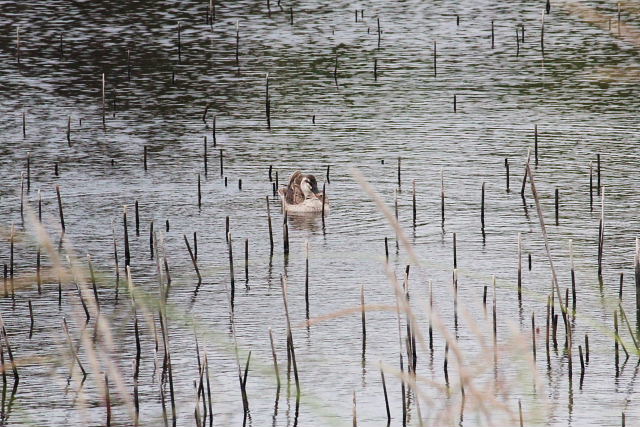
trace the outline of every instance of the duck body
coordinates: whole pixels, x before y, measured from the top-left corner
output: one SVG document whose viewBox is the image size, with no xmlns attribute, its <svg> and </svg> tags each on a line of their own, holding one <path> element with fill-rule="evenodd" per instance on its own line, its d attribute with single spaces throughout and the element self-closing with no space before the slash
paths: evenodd
<svg viewBox="0 0 640 427">
<path fill-rule="evenodd" d="M 288 186 L 281 188 L 277 191 L 283 203 L 283 209 L 289 213 L 322 213 L 323 207 L 326 214 L 329 209 L 329 204 L 328 200 L 323 193 L 318 190 L 316 178 L 312 175 L 304 174 L 300 171 L 296 171 L 291 175 Z"/>
</svg>

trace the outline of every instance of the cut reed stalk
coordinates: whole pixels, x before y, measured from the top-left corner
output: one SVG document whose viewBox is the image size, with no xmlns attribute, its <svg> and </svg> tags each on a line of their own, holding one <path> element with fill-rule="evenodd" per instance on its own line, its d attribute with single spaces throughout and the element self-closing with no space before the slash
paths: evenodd
<svg viewBox="0 0 640 427">
<path fill-rule="evenodd" d="M 275 375 L 276 375 L 278 394 L 280 389 L 281 385 L 280 375 L 278 366 L 277 357 L 275 349 L 273 334 L 271 327 L 269 327 L 268 332 L 269 330 L 269 335 L 271 347 L 272 355 L 274 366 Z"/>
<path fill-rule="evenodd" d="M 518 300 L 521 304 L 522 298 L 522 253 L 521 232 L 518 233 L 517 244 L 518 261 L 517 270 L 517 284 Z"/>
<path fill-rule="evenodd" d="M 233 255 L 232 237 L 229 231 L 227 235 L 228 247 L 229 258 L 230 280 L 231 289 L 230 302 L 231 307 L 232 313 L 234 309 L 235 291 L 235 278 L 234 274 Z"/>
<path fill-rule="evenodd" d="M 267 215 L 270 245 L 270 255 L 273 256 L 274 244 L 272 222 L 270 210 L 269 196 L 266 196 Z"/>
<path fill-rule="evenodd" d="M 183 234 L 184 241 L 189 253 L 189 255 L 195 270 L 198 277 L 198 283 L 202 282 L 202 278 L 197 264 L 197 260 L 193 252 L 189 242 L 185 234 Z"/>
<path fill-rule="evenodd" d="M 60 189 L 59 185 L 56 185 L 56 190 L 58 205 L 59 215 L 62 232 L 62 234 L 64 234 L 66 230 L 64 218 L 63 208 L 61 195 L 60 193 Z"/>
<path fill-rule="evenodd" d="M 509 163 L 508 158 L 505 158 L 504 165 L 505 163 L 506 179 L 506 191 L 509 192 L 510 190 L 510 176 Z"/>
<path fill-rule="evenodd" d="M 125 257 L 125 268 L 131 265 L 130 263 L 131 259 L 129 243 L 128 227 L 127 220 L 127 205 L 123 206 L 123 221 L 124 235 Z"/>
<path fill-rule="evenodd" d="M 87 374 L 77 353 L 74 346 L 69 332 L 67 323 L 66 318 L 63 318 L 63 329 L 65 333 L 69 347 L 71 353 L 73 358 L 79 366 L 84 378 Z M 6 340 L 7 336 L 3 325 L 3 334 L 5 338 L 5 342 L 8 347 L 8 343 Z M 11 358 L 11 354 L 9 351 L 10 356 Z"/>
<path fill-rule="evenodd" d="M 384 396 L 386 409 L 387 419 L 387 425 L 390 425 L 391 421 L 391 416 L 389 402 L 387 391 L 386 383 L 385 379 L 384 372 L 381 367 L 381 369 L 380 370 Z"/>
</svg>

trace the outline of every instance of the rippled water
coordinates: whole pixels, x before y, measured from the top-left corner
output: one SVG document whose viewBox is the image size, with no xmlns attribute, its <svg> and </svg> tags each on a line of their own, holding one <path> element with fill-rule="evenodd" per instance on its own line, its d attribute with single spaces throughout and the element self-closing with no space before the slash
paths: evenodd
<svg viewBox="0 0 640 427">
<path fill-rule="evenodd" d="M 356 392 L 358 425 L 380 425 L 387 421 L 379 365 L 384 365 L 394 425 L 402 425 L 397 319 L 395 311 L 368 311 L 366 353 L 363 361 L 360 312 L 331 316 L 360 304 L 361 285 L 368 305 L 395 305 L 394 290 L 384 270 L 384 237 L 389 238 L 390 262 L 401 281 L 409 258 L 384 218 L 351 174 L 359 168 L 393 210 L 398 158 L 402 157 L 402 186 L 398 196 L 399 220 L 414 245 L 421 264 L 412 263 L 408 286 L 420 329 L 427 334 L 428 281 L 433 283 L 434 305 L 461 348 L 480 394 L 487 397 L 495 423 L 516 425 L 520 399 L 527 425 L 620 425 L 623 411 L 630 426 L 637 420 L 637 356 L 632 355 L 616 379 L 612 330 L 620 273 L 625 273 L 624 307 L 635 328 L 633 264 L 640 192 L 637 186 L 638 41 L 628 32 L 618 36 L 615 4 L 597 1 L 580 3 L 553 2 L 545 18 L 544 61 L 540 49 L 540 20 L 545 2 L 319 2 L 272 2 L 270 17 L 265 2 L 217 1 L 214 25 L 206 25 L 207 2 L 0 2 L 0 217 L 3 229 L 2 262 L 8 264 L 11 223 L 21 232 L 20 185 L 31 152 L 30 191 L 25 186 L 26 212 L 34 208 L 41 189 L 44 225 L 57 243 L 60 233 L 55 185 L 61 188 L 68 241 L 82 266 L 90 253 L 97 272 L 102 313 L 111 320 L 115 344 L 112 356 L 122 371 L 126 392 L 133 393 L 132 367 L 135 356 L 132 308 L 125 290 L 115 297 L 112 223 L 123 265 L 122 205 L 128 205 L 133 281 L 154 300 L 158 290 L 155 262 L 149 255 L 149 222 L 165 244 L 172 277 L 169 326 L 179 425 L 194 425 L 194 382 L 198 377 L 195 334 L 209 358 L 215 425 L 238 425 L 244 421 L 228 303 L 229 268 L 224 219 L 229 216 L 235 260 L 236 290 L 234 324 L 242 360 L 252 351 L 247 385 L 251 425 L 346 425 L 352 423 L 352 392 Z M 78 342 L 84 317 L 74 284 L 66 283 L 60 308 L 56 280 L 47 280 L 40 295 L 35 285 L 36 246 L 28 217 L 15 249 L 16 296 L 0 303 L 21 379 L 10 410 L 3 404 L 7 425 L 102 425 L 107 417 L 98 381 L 82 345 L 79 353 L 90 373 L 83 387 L 70 374 L 62 317 L 69 321 L 72 336 Z M 569 381 L 562 329 L 548 369 L 544 345 L 546 301 L 552 279 L 530 190 L 524 206 L 519 194 L 528 149 L 533 149 L 535 124 L 538 128 L 539 162 L 535 172 L 561 288 L 570 287 L 569 239 L 573 239 L 578 301 L 574 325 L 573 382 Z M 325 181 L 326 165 L 332 165 L 327 190 L 333 206 L 324 226 L 319 218 L 289 218 L 291 254 L 283 258 L 280 203 L 271 198 L 276 250 L 270 255 L 265 196 L 271 195 L 270 165 L 282 185 L 293 170 L 302 169 Z M 443 393 L 445 340 L 436 330 L 433 354 L 419 346 L 417 356 L 424 425 L 446 424 L 443 414 L 451 410 L 451 423 L 459 424 L 460 392 Z M 156 357 L 154 331 L 139 313 L 142 345 L 140 384 L 141 424 L 161 424 L 160 373 L 162 343 Z M 294 391 L 284 384 L 277 401 L 268 330 L 274 330 L 281 374 L 286 383 L 286 326 L 279 278 L 288 275 L 291 318 L 303 399 L 296 418 Z M 605 199 L 604 279 L 600 287 L 597 274 L 599 195 L 589 209 L 589 165 L 600 152 Z M 463 425 L 490 425 L 468 384 Z M 491 276 L 496 275 L 499 360 L 494 368 L 491 335 Z M 200 287 L 182 237 L 196 232 L 198 241 L 198 263 L 204 279 Z M 453 232 L 457 239 L 459 318 L 455 325 L 452 290 Z M 113 424 L 130 425 L 124 402 L 112 383 Z M 310 316 L 318 321 L 305 328 L 305 244 L 309 243 Z M 517 304 L 517 233 L 523 238 L 523 303 Z M 535 381 L 529 365 L 532 312 L 539 327 Z M 584 335 L 589 334 L 590 359 L 581 388 L 578 345 L 585 346 Z M 272 128 L 268 130 L 264 112 L 265 74 L 270 80 Z M 486 183 L 485 237 L 480 226 L 481 184 Z M 101 73 L 105 73 L 107 117 L 102 129 Z M 623 25 L 636 28 L 636 11 L 622 8 Z M 446 222 L 440 220 L 441 172 L 446 192 Z M 560 225 L 554 225 L 554 188 L 560 191 Z M 449 378 L 458 385 L 458 365 L 449 351 Z M 249 282 L 244 284 L 244 239 L 249 245 Z M 412 226 L 412 183 L 416 180 L 417 224 Z M 506 193 L 504 158 L 510 159 L 511 191 Z M 135 236 L 133 207 L 139 201 L 140 237 Z M 414 396 L 407 422 L 420 425 Z M 197 207 L 197 173 L 202 177 L 202 208 Z M 203 137 L 208 143 L 208 175 L 204 177 Z M 32 300 L 35 325 L 30 339 L 28 301 Z M 489 286 L 488 315 L 483 314 L 483 286 Z M 526 29 L 516 57 L 516 27 Z M 625 327 L 620 327 L 627 347 L 634 346 Z M 219 149 L 224 151 L 224 183 L 220 172 Z M 143 147 L 148 146 L 148 171 L 143 170 Z M 237 21 L 239 25 L 239 64 L 235 58 Z M 16 29 L 20 34 L 20 64 L 16 56 Z M 181 27 L 181 64 L 178 60 L 178 23 Z M 437 76 L 433 66 L 434 40 L 437 44 Z M 70 147 L 66 137 L 67 117 L 71 117 Z M 488 343 L 482 348 L 473 324 Z M 128 81 L 127 48 L 130 52 L 131 76 Z M 216 115 L 216 147 L 211 138 Z M 509 419 L 500 405 L 504 403 L 514 418 Z M 379 48 L 376 17 L 382 27 Z M 491 20 L 496 38 L 491 47 Z"/>
</svg>

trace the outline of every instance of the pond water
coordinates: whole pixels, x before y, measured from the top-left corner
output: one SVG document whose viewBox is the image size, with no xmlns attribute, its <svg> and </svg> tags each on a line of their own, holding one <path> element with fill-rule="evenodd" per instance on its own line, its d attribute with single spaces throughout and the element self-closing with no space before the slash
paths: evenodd
<svg viewBox="0 0 640 427">
<path fill-rule="evenodd" d="M 519 400 L 526 425 L 620 425 L 623 414 L 631 426 L 638 420 L 637 353 L 625 322 L 619 329 L 630 356 L 616 377 L 613 328 L 621 272 L 625 278 L 622 303 L 634 333 L 636 325 L 634 270 L 635 238 L 640 233 L 637 141 L 639 120 L 637 10 L 622 8 L 619 32 L 615 2 L 553 2 L 544 19 L 544 58 L 541 47 L 541 18 L 545 2 L 418 2 L 271 1 L 269 14 L 266 2 L 216 0 L 213 24 L 207 24 L 208 2 L 0 1 L 0 214 L 2 263 L 10 265 L 11 226 L 15 224 L 14 295 L 1 299 L 0 308 L 21 378 L 12 401 L 10 369 L 2 417 L 7 425 L 105 425 L 102 374 L 110 362 L 123 381 L 120 390 L 111 377 L 112 424 L 128 426 L 136 348 L 133 305 L 125 289 L 123 206 L 127 205 L 132 277 L 136 287 L 141 348 L 139 391 L 141 426 L 162 424 L 162 388 L 172 424 L 168 385 L 162 381 L 163 344 L 157 347 L 159 285 L 155 259 L 150 258 L 149 237 L 151 222 L 172 274 L 167 310 L 177 425 L 195 425 L 196 335 L 201 356 L 208 354 L 214 425 L 352 425 L 354 392 L 358 425 L 382 425 L 387 419 L 380 369 L 384 370 L 393 425 L 403 425 L 395 287 L 385 271 L 385 237 L 389 248 L 389 265 L 401 283 L 409 263 L 410 303 L 425 341 L 417 346 L 417 385 L 410 394 L 406 423 L 414 425 L 517 425 Z M 55 187 L 60 185 L 66 232 L 61 257 L 85 270 L 90 253 L 97 279 L 101 316 L 109 320 L 114 343 L 110 350 L 98 338 L 98 366 L 92 366 L 89 348 L 80 339 L 85 317 L 75 284 L 65 279 L 59 306 L 57 280 L 45 274 L 40 294 L 35 283 L 37 245 L 32 218 L 41 191 L 43 222 L 57 249 L 61 231 Z M 524 204 L 519 192 L 529 149 L 533 168 L 536 125 L 538 157 L 534 172 L 561 292 L 571 288 L 569 244 L 572 240 L 577 293 L 576 315 L 572 317 L 572 381 L 561 317 L 558 323 L 558 347 L 546 361 L 545 320 L 552 279 L 533 195 L 527 185 Z M 332 207 L 328 217 L 289 217 L 289 257 L 283 255 L 283 218 L 268 175 L 281 186 L 298 169 L 314 174 L 326 188 Z M 412 260 L 392 227 L 354 177 L 359 170 L 393 212 L 397 193 L 397 216 L 419 260 Z M 289 308 L 302 397 L 296 412 L 294 375 L 287 384 L 286 324 L 280 279 L 288 277 Z M 605 217 L 602 284 L 598 279 L 598 238 L 602 199 L 597 190 L 597 157 L 599 153 Z M 427 346 L 429 281 L 433 291 L 433 304 L 445 328 L 434 330 L 433 351 Z M 252 351 L 247 379 L 248 415 L 244 415 L 233 330 L 242 366 Z M 227 216 L 234 255 L 235 293 L 233 323 L 230 318 Z M 82 385 L 62 327 L 65 318 L 88 376 Z M 200 285 L 183 238 L 196 232 Z M 272 328 L 283 386 L 278 395 L 268 330 Z M 492 276 L 496 276 L 497 362 L 492 339 Z M 309 249 L 309 327 L 305 326 L 305 244 Z M 448 350 L 449 394 L 445 388 L 445 330 L 462 355 Z M 581 385 L 578 346 L 586 351 L 585 334 L 589 336 L 590 357 Z M 522 240 L 522 303 L 517 294 L 518 232 Z M 458 314 L 454 315 L 453 235 L 456 239 Z M 116 299 L 113 230 L 119 252 L 120 286 Z M 362 351 L 361 289 L 366 303 L 366 352 Z M 275 246 L 270 254 L 266 195 L 271 207 Z M 271 129 L 265 115 L 265 75 L 269 74 Z M 537 325 L 535 370 L 531 346 L 531 314 Z M 406 317 L 401 315 L 402 353 L 406 367 Z M 460 365 L 467 376 L 461 419 Z M 481 186 L 485 188 L 485 228 L 481 229 Z M 139 204 L 140 236 L 136 235 L 133 205 Z M 554 189 L 560 193 L 558 225 L 554 215 Z M 417 219 L 412 218 L 412 185 L 415 180 Z M 509 160 L 511 192 L 506 191 L 505 158 Z M 441 222 L 441 182 L 445 190 L 445 222 Z M 53 265 L 53 255 L 43 250 L 43 268 Z M 248 243 L 248 283 L 245 279 L 245 238 Z M 593 171 L 593 208 L 590 203 L 590 163 Z M 198 174 L 201 180 L 202 206 L 198 207 Z M 21 184 L 24 188 L 24 222 L 21 217 Z M 30 337 L 29 300 L 35 323 Z M 94 334 L 95 315 L 88 324 L 89 337 Z M 105 121 L 101 92 L 105 77 Z M 401 157 L 401 188 L 396 169 Z M 202 157 L 207 144 L 207 174 Z"/>
</svg>

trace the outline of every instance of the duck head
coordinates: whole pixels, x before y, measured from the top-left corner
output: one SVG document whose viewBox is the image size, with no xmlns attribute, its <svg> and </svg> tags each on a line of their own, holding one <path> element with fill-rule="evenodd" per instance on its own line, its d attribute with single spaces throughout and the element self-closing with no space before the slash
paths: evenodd
<svg viewBox="0 0 640 427">
<path fill-rule="evenodd" d="M 320 193 L 317 186 L 317 182 L 316 178 L 312 175 L 305 175 L 302 179 L 300 183 L 300 187 L 306 199 L 319 198 Z"/>
</svg>

